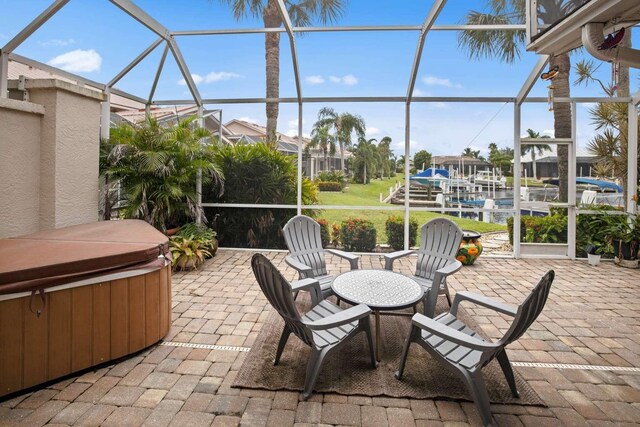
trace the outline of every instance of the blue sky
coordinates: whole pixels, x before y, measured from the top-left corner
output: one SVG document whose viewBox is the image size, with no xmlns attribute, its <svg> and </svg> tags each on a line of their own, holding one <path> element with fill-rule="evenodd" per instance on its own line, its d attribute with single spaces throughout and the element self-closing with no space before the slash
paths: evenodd
<svg viewBox="0 0 640 427">
<path fill-rule="evenodd" d="M 417 42 L 418 32 L 339 32 L 308 34 L 297 38 L 303 96 L 405 96 Z M 17 49 L 17 53 L 61 67 L 94 80 L 107 82 L 158 37 L 106 0 L 73 0 Z M 471 61 L 457 47 L 456 32 L 429 32 L 422 59 L 415 95 L 434 96 L 515 96 L 536 61 L 536 54 L 524 52 L 520 61 L 510 65 L 488 60 Z M 177 41 L 204 98 L 265 97 L 264 36 L 254 35 L 179 37 Z M 490 141 L 504 147 L 513 143 L 513 106 L 495 103 L 477 104 L 414 104 L 412 108 L 411 152 L 424 149 L 436 154 L 459 154 L 467 145 L 485 152 Z M 234 20 L 230 8 L 217 0 L 134 0 L 170 30 L 218 28 L 257 28 L 263 26 L 261 20 L 250 17 L 238 22 Z M 431 1 L 398 0 L 394 2 L 374 0 L 350 0 L 345 14 L 336 25 L 421 25 L 431 6 Z M 404 153 L 404 103 L 334 103 L 330 107 L 364 116 L 371 138 L 392 137 L 394 152 L 399 155 Z M 0 0 L 0 10 L 11 11 L 0 15 L 0 46 L 5 43 L 50 4 L 49 0 Z M 145 99 L 148 95 L 162 51 L 159 47 L 116 86 Z M 169 56 L 154 99 L 189 99 L 189 94 L 175 63 Z M 483 10 L 484 1 L 476 0 L 449 0 L 436 24 L 460 24 L 468 10 Z M 523 131 L 529 128 L 542 132 L 553 129 L 553 118 L 545 104 L 526 105 L 523 111 Z M 222 105 L 224 120 L 243 118 L 263 124 L 265 120 L 264 104 Z M 282 35 L 280 94 L 287 97 L 296 96 L 288 39 Z M 292 134 L 297 131 L 297 106 L 284 104 L 280 108 L 279 131 Z M 578 144 L 584 146 L 593 134 L 587 106 L 578 106 Z M 304 134 L 310 133 L 318 110 L 326 105 L 304 104 Z M 576 96 L 600 96 L 598 86 L 571 88 Z M 531 96 L 547 96 L 546 83 L 537 81 Z M 607 64 L 599 69 L 603 81 L 610 79 Z M 632 75 L 632 91 L 639 90 L 636 71 Z M 574 63 L 584 56 L 579 53 L 571 57 Z M 633 44 L 640 44 L 637 30 Z"/>
</svg>

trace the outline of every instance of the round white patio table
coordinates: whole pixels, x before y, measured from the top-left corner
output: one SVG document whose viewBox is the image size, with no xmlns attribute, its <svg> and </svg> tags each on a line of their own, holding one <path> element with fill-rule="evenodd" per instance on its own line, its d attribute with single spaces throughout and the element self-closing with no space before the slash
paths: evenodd
<svg viewBox="0 0 640 427">
<path fill-rule="evenodd" d="M 386 270 L 352 270 L 336 277 L 331 286 L 335 294 L 341 299 L 352 304 L 365 304 L 375 313 L 375 321 L 376 357 L 380 362 L 380 311 L 388 312 L 415 306 L 423 297 L 424 293 L 423 288 L 414 280 L 401 274 Z M 406 315 L 409 313 L 386 313 L 385 314 Z"/>
</svg>

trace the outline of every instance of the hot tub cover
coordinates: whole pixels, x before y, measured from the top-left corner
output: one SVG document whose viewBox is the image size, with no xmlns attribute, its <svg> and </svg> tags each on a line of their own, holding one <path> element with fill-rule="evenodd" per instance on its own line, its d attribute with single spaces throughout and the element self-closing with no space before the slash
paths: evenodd
<svg viewBox="0 0 640 427">
<path fill-rule="evenodd" d="M 122 220 L 120 221 L 105 221 L 38 232 L 33 234 L 0 240 L 0 294 L 30 291 L 41 289 L 67 282 L 123 269 L 129 269 L 156 263 L 160 255 L 170 257 L 167 237 L 145 222 L 138 220 Z"/>
</svg>

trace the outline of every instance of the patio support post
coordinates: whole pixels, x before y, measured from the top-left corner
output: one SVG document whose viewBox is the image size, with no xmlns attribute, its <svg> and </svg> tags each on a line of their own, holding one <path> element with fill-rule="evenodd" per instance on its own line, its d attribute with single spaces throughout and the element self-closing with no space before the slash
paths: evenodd
<svg viewBox="0 0 640 427">
<path fill-rule="evenodd" d="M 196 182 L 196 192 L 198 211 L 197 210 L 196 224 L 202 224 L 202 212 L 201 214 L 202 206 L 202 170 L 203 169 L 199 168 L 197 173 Z M 198 110 L 198 123 L 200 127 L 205 127 L 204 111 L 203 107 L 199 105 Z M 204 140 L 201 140 L 201 144 L 204 144 Z"/>
<path fill-rule="evenodd" d="M 521 170 L 521 143 L 520 139 L 521 121 L 521 104 L 516 102 L 514 105 L 514 157 L 513 180 L 514 191 L 513 200 L 515 213 L 514 214 L 513 229 L 512 233 L 513 237 L 513 242 L 512 244 L 514 256 L 517 260 L 521 257 L 520 250 L 521 231 L 520 226 L 521 219 L 520 200 L 520 192 L 521 184 L 520 180 Z"/>
<path fill-rule="evenodd" d="M 169 47 L 168 43 L 165 43 L 165 47 L 159 63 L 158 67 L 149 95 L 147 104 L 151 104 L 153 99 L 158 82 L 163 69 L 166 58 L 168 53 Z"/>
<path fill-rule="evenodd" d="M 418 41 L 408 85 L 405 109 L 405 181 L 404 206 L 405 210 L 404 215 L 404 248 L 406 251 L 409 247 L 410 227 L 409 220 L 410 216 L 409 212 L 410 204 L 410 178 L 409 167 L 410 145 L 410 108 L 417 75 L 419 68 L 426 37 L 440 13 L 448 0 L 436 0 L 424 21 Z"/>
<path fill-rule="evenodd" d="M 0 98 L 8 98 L 8 54 L 2 50 L 0 53 Z"/>
<path fill-rule="evenodd" d="M 302 130 L 303 118 L 303 105 L 301 101 L 298 105 L 298 151 L 297 174 L 297 215 L 301 215 L 302 207 L 302 145 L 302 136 L 303 128 Z"/>
<path fill-rule="evenodd" d="M 638 115 L 637 104 L 631 101 L 628 105 L 628 146 L 627 150 L 628 160 L 627 196 L 627 212 L 631 214 L 636 214 L 638 200 L 633 200 L 635 195 L 637 195 L 638 166 L 637 162 L 638 154 Z"/>
<path fill-rule="evenodd" d="M 284 1 L 285 0 L 276 0 L 282 20 L 289 39 L 292 58 L 292 63 L 295 81 L 298 105 L 298 144 L 297 167 L 297 214 L 300 215 L 302 206 L 302 147 L 303 143 L 302 138 L 302 124 L 303 119 L 302 115 L 303 109 L 301 84 L 299 70 L 295 40 L 292 23 Z"/>
<path fill-rule="evenodd" d="M 569 202 L 567 210 L 567 231 L 568 257 L 572 260 L 576 260 L 576 184 L 576 170 L 577 166 L 576 162 L 577 144 L 577 104 L 571 101 L 572 124 L 571 128 L 572 140 L 568 148 L 568 156 L 569 160 L 568 169 L 568 198 Z"/>
<path fill-rule="evenodd" d="M 404 176 L 405 180 L 404 209 L 404 249 L 409 250 L 409 226 L 410 214 L 409 210 L 410 206 L 409 200 L 410 174 L 409 167 L 410 169 L 410 109 L 411 105 L 408 101 L 405 106 L 405 154 Z"/>
<path fill-rule="evenodd" d="M 103 92 L 105 99 L 101 104 L 100 130 L 100 139 L 108 140 L 110 136 L 110 88 L 106 87 Z"/>
</svg>

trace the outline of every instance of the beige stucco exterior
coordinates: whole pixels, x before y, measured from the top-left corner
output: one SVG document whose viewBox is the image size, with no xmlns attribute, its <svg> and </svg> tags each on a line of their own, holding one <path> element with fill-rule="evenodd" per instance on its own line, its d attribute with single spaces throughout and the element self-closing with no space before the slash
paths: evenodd
<svg viewBox="0 0 640 427">
<path fill-rule="evenodd" d="M 100 103 L 102 99 L 102 94 L 63 81 L 52 79 L 26 81 L 30 102 L 5 99 L 0 104 L 0 180 L 2 184 L 0 219 L 0 237 L 8 237 L 45 229 L 56 228 L 95 221 L 98 219 L 98 196 Z"/>
</svg>

